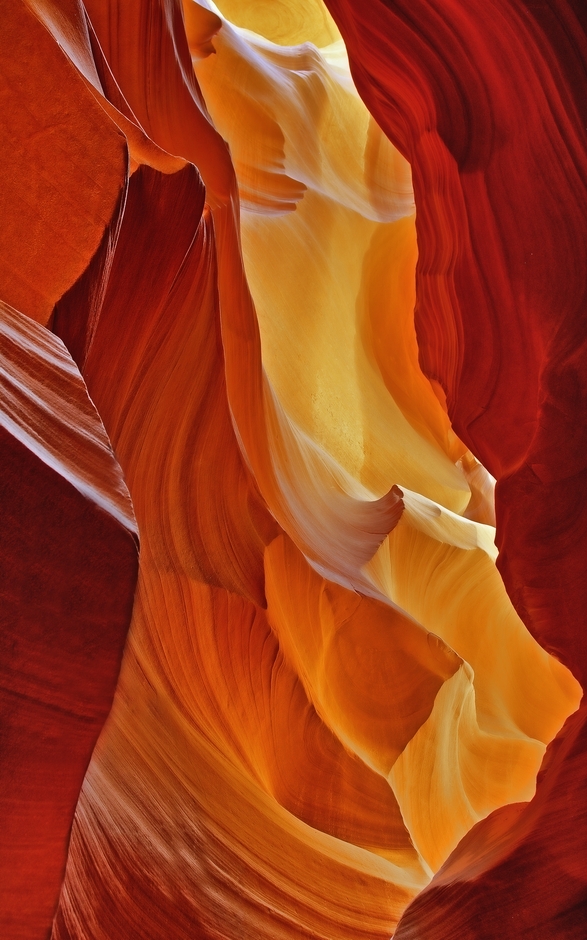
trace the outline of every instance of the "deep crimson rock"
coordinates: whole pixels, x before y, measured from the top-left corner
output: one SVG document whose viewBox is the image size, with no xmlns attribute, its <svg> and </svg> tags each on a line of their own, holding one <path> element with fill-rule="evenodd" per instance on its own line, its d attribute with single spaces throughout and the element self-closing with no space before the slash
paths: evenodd
<svg viewBox="0 0 587 940">
<path fill-rule="evenodd" d="M 492 940 L 496 938 L 532 938 L 536 940 L 584 940 L 587 917 L 587 867 L 585 863 L 585 846 L 587 842 L 586 784 L 587 772 L 587 709 L 583 707 L 567 721 L 563 731 L 548 750 L 538 783 L 537 794 L 530 804 L 518 804 L 498 810 L 471 830 L 429 885 L 407 909 L 394 935 L 394 940 L 415 940 L 422 937 L 444 940 L 457 937 L 467 940 Z"/>
<path fill-rule="evenodd" d="M 105 431 L 74 363 L 58 338 L 11 308 L 0 305 L 0 450 L 2 457 L 0 539 L 0 817 L 0 933 L 5 940 L 31 940 L 49 935 L 64 872 L 70 831 L 81 784 L 95 743 L 110 710 L 130 619 L 138 566 L 137 531 L 128 494 Z"/>
<path fill-rule="evenodd" d="M 587 390 L 587 345 L 585 337 L 587 270 L 583 246 L 587 237 L 586 57 L 585 6 L 558 0 L 551 2 L 435 0 L 374 0 L 358 5 L 345 0 L 326 0 L 344 35 L 359 91 L 383 129 L 412 163 L 419 245 L 416 321 L 422 367 L 446 402 L 455 430 L 498 479 L 496 494 L 498 564 L 511 599 L 534 637 L 567 665 L 584 685 L 587 674 L 587 642 L 583 622 L 587 599 L 587 553 L 585 546 L 587 464 L 585 409 Z M 535 799 L 525 808 L 500 810 L 472 830 L 425 892 L 409 907 L 396 933 L 396 938 L 539 938 L 584 938 L 587 913 L 585 806 L 587 765 L 583 710 L 571 717 L 546 758 Z"/>
<path fill-rule="evenodd" d="M 586 509 L 584 503 L 587 463 L 584 419 L 587 390 L 587 344 L 585 340 L 587 265 L 582 247 L 587 237 L 586 35 L 576 13 L 565 0 L 550 3 L 497 0 L 489 5 L 481 0 L 373 0 L 359 5 L 343 0 L 328 0 L 327 4 L 343 32 L 359 91 L 382 128 L 411 162 L 417 211 L 418 250 L 416 323 L 422 368 L 446 400 L 455 431 L 499 481 L 496 494 L 497 540 L 502 554 L 498 563 L 511 597 L 531 632 L 584 680 L 587 669 L 586 635 L 577 621 L 587 602 L 587 553 L 580 548 Z"/>
</svg>

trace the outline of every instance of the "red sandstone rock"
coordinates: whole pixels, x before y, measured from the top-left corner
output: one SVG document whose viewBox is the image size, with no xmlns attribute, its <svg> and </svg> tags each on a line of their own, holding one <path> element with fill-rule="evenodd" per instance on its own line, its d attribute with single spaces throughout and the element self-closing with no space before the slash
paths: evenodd
<svg viewBox="0 0 587 940">
<path fill-rule="evenodd" d="M 77 369 L 60 340 L 4 303 L 0 308 L 0 450 L 2 455 L 0 545 L 0 711 L 2 751 L 0 765 L 0 934 L 7 940 L 34 940 L 48 936 L 63 877 L 72 820 L 81 784 L 98 736 L 110 710 L 131 614 L 138 564 L 137 530 L 128 493 L 102 424 Z"/>
</svg>

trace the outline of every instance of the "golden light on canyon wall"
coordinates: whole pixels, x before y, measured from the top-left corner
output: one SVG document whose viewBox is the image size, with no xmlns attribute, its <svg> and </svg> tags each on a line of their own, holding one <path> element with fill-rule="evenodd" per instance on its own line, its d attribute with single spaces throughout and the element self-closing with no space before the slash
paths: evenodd
<svg viewBox="0 0 587 940">
<path fill-rule="evenodd" d="M 551 16 L 517 0 L 484 0 L 327 0 L 135 0 L 16 0 L 5 12 L 0 69 L 8 144 L 1 174 L 6 223 L 0 235 L 0 421 L 3 445 L 3 590 L 0 798 L 9 826 L 0 840 L 0 922 L 5 940 L 264 940 L 397 940 L 541 937 L 581 940 L 587 897 L 582 799 L 586 769 L 582 696 L 586 444 L 581 419 L 585 399 L 584 260 L 580 255 L 587 204 L 580 42 L 587 43 L 576 8 L 557 0 Z"/>
</svg>

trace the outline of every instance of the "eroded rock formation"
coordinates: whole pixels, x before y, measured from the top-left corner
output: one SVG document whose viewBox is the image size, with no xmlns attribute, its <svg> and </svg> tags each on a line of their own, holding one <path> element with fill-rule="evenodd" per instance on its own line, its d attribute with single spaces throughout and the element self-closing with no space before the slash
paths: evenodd
<svg viewBox="0 0 587 940">
<path fill-rule="evenodd" d="M 104 429 L 70 354 L 52 333 L 4 303 L 0 307 L 0 436 L 2 457 L 0 566 L 1 578 L 0 711 L 1 733 L 0 792 L 0 921 L 5 937 L 44 937 L 48 932 L 59 897 L 74 811 L 91 753 L 111 707 L 130 619 L 138 565 L 138 534 L 127 490 Z"/>
<path fill-rule="evenodd" d="M 0 40 L 9 145 L 1 174 L 7 223 L 1 232 L 2 376 L 3 409 L 9 537 L 4 543 L 9 605 L 5 666 L 33 686 L 32 704 L 7 714 L 6 804 L 22 841 L 2 840 L 6 872 L 3 936 L 54 940 L 366 938 L 410 937 L 581 937 L 586 866 L 580 808 L 584 793 L 582 609 L 584 605 L 582 388 L 585 192 L 583 32 L 570 7 L 516 3 L 366 2 L 302 0 L 214 4 L 189 0 L 14 0 Z M 112 703 L 136 580 L 136 529 L 125 487 L 130 491 L 141 544 L 137 591 L 115 701 L 81 786 L 92 749 Z M 39 729 L 54 683 L 68 698 L 53 714 L 55 741 Z M 50 533 L 53 547 L 41 587 L 31 588 Z M 28 836 L 42 812 L 55 822 Z M 25 669 L 9 658 L 26 642 Z M 21 901 L 31 879 L 39 896 Z"/>
</svg>

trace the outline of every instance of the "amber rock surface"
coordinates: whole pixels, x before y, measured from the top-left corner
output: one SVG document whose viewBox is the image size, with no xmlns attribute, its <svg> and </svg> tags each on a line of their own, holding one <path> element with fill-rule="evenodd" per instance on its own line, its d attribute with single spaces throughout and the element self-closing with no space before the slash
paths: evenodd
<svg viewBox="0 0 587 940">
<path fill-rule="evenodd" d="M 0 169 L 0 432 L 1 436 L 0 807 L 0 931 L 6 940 L 425 940 L 583 940 L 587 910 L 585 709 L 580 706 L 587 663 L 585 644 L 585 302 L 587 46 L 581 4 L 516 0 L 198 0 L 16 0 L 6 5 L 0 37 L 3 153 Z"/>
</svg>

